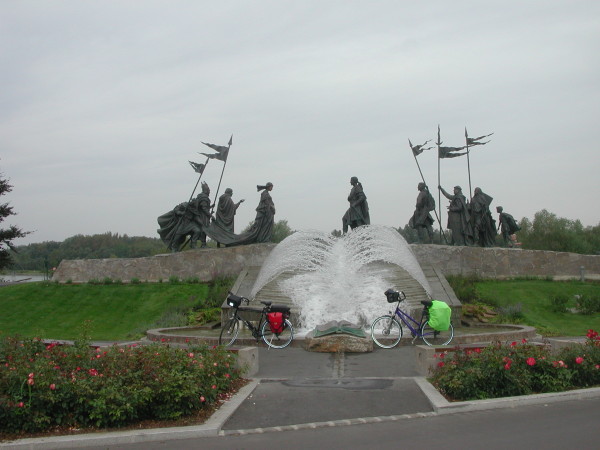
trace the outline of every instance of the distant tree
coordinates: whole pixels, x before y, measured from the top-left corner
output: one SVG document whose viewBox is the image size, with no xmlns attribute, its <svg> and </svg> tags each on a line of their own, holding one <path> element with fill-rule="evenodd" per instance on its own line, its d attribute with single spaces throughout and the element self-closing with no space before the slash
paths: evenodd
<svg viewBox="0 0 600 450">
<path fill-rule="evenodd" d="M 397 230 L 404 238 L 407 242 L 408 243 L 414 243 L 418 241 L 418 237 L 417 230 L 412 228 L 407 223 L 403 228 L 399 227 Z"/>
<path fill-rule="evenodd" d="M 274 224 L 272 237 L 271 242 L 278 243 L 282 241 L 287 237 L 296 232 L 290 228 L 287 220 L 280 220 Z"/>
<path fill-rule="evenodd" d="M 122 235 L 115 233 L 108 232 L 103 234 L 89 235 L 76 235 L 68 238 L 61 242 L 50 241 L 41 243 L 37 243 L 16 247 L 17 253 L 13 258 L 16 266 L 21 270 L 44 270 L 46 266 L 57 267 L 61 260 L 68 259 L 130 258 L 145 257 L 168 252 L 165 245 L 159 238 L 141 237 L 130 237 L 126 234 Z"/>
<path fill-rule="evenodd" d="M 560 217 L 544 209 L 534 214 L 533 223 L 524 217 L 519 223 L 521 230 L 517 233 L 518 239 L 522 244 L 522 248 L 528 249 L 557 251 L 578 253 L 585 254 L 597 254 L 600 250 L 600 226 L 590 227 L 584 228 L 580 220 L 572 220 Z"/>
<path fill-rule="evenodd" d="M 334 229 L 333 231 L 332 229 L 331 235 L 335 237 L 341 237 L 342 235 L 342 231 L 340 230 Z"/>
<path fill-rule="evenodd" d="M 287 237 L 295 232 L 295 231 L 290 228 L 287 220 L 281 220 L 274 223 L 273 228 L 272 236 L 270 241 L 274 243 L 279 243 Z M 250 221 L 246 227 L 244 228 L 243 233 L 247 232 L 251 230 L 253 225 L 254 225 L 254 221 Z"/>
<path fill-rule="evenodd" d="M 30 233 L 22 231 L 21 229 L 13 225 L 6 229 L 0 228 L 0 269 L 8 267 L 12 263 L 11 252 L 16 250 L 12 242 L 14 239 L 21 238 Z M 4 219 L 11 215 L 16 215 L 12 207 L 7 203 L 0 204 L 0 222 L 4 221 Z M 0 172 L 0 196 L 4 195 L 12 191 L 12 185 L 9 184 L 8 180 L 3 178 Z"/>
</svg>

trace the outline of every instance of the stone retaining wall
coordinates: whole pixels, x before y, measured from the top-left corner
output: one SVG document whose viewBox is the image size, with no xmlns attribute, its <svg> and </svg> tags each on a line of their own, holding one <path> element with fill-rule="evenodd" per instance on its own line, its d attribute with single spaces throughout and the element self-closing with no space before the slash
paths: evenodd
<svg viewBox="0 0 600 450">
<path fill-rule="evenodd" d="M 412 249 L 419 262 L 433 265 L 439 268 L 445 276 L 450 275 L 462 275 L 475 274 L 485 278 L 497 279 L 530 276 L 534 277 L 575 278 L 580 278 L 582 274 L 589 279 L 600 279 L 600 255 L 583 255 L 572 253 L 547 251 L 500 248 L 461 247 L 434 245 L 420 245 L 412 244 Z"/>
<path fill-rule="evenodd" d="M 77 260 L 62 260 L 52 279 L 62 282 L 84 283 L 92 279 L 101 280 L 105 278 L 127 282 L 134 278 L 143 281 L 156 282 L 161 280 L 166 281 L 172 276 L 184 279 L 197 277 L 201 281 L 208 281 L 218 277 L 236 277 L 245 266 L 260 266 L 276 244 L 254 244 L 240 247 L 199 249 L 170 254 L 166 254 L 142 258 L 128 258 Z M 429 264 L 438 268 L 444 275 L 469 274 L 476 274 L 484 278 L 494 278 L 498 279 L 522 276 L 565 278 L 581 278 L 582 271 L 586 279 L 600 279 L 600 255 L 581 255 L 573 253 L 497 248 L 459 247 L 436 245 L 422 245 L 414 244 L 410 246 L 421 265 Z"/>
<path fill-rule="evenodd" d="M 244 267 L 248 265 L 261 265 L 276 244 L 253 244 L 244 246 L 225 248 L 209 248 L 192 250 L 176 253 L 137 258 L 92 259 L 82 260 L 63 260 L 53 275 L 53 279 L 63 283 L 69 281 L 75 283 L 83 283 L 92 279 L 101 280 L 107 278 L 128 282 L 135 278 L 143 282 L 157 282 L 161 280 L 166 281 L 173 275 L 181 279 L 187 279 L 196 277 L 203 282 L 212 280 L 219 277 L 237 277 Z"/>
</svg>

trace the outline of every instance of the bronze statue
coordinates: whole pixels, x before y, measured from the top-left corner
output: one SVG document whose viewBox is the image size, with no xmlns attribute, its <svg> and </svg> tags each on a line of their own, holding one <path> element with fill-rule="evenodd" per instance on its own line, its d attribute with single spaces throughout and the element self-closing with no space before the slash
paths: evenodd
<svg viewBox="0 0 600 450">
<path fill-rule="evenodd" d="M 219 198 L 214 224 L 224 230 L 234 233 L 234 220 L 237 209 L 244 200 L 242 199 L 236 203 L 233 202 L 232 197 L 233 191 L 231 188 L 227 188 L 224 193 Z M 217 247 L 220 247 L 220 243 L 217 241 Z"/>
<path fill-rule="evenodd" d="M 474 195 L 470 204 L 472 225 L 473 229 L 474 243 L 482 247 L 492 247 L 496 245 L 495 241 L 496 231 L 495 221 L 492 217 L 489 207 L 493 199 L 492 197 L 486 194 L 478 187 L 474 191 Z"/>
<path fill-rule="evenodd" d="M 260 201 L 256 209 L 257 213 L 253 224 L 250 230 L 250 233 L 257 235 L 254 242 L 262 243 L 265 242 L 270 242 L 273 233 L 275 209 L 274 203 L 270 194 L 273 188 L 273 183 L 269 182 L 262 186 L 257 184 L 257 191 L 260 192 L 262 190 Z"/>
<path fill-rule="evenodd" d="M 361 183 L 359 182 L 357 177 L 353 176 L 349 182 L 353 186 L 347 200 L 351 205 L 342 218 L 343 226 L 343 233 L 346 234 L 348 230 L 348 226 L 353 229 L 359 226 L 370 224 L 370 218 L 367 198 L 365 194 Z"/>
<path fill-rule="evenodd" d="M 187 238 L 189 236 L 191 248 L 195 248 L 197 241 L 200 237 L 202 230 L 195 217 L 194 208 L 190 205 L 194 202 L 185 202 L 178 205 L 171 211 L 158 217 L 157 220 L 160 228 L 157 230 L 162 240 L 170 251 L 175 252 L 180 251 Z"/>
<path fill-rule="evenodd" d="M 197 241 L 200 240 L 202 247 L 206 247 L 206 228 L 209 226 L 211 217 L 209 196 L 210 190 L 207 184 L 203 182 L 202 187 L 202 192 L 194 199 L 189 202 L 185 202 L 178 205 L 171 211 L 161 216 L 157 219 L 160 228 L 157 230 L 162 240 L 170 251 L 175 252 L 182 250 L 188 236 L 189 238 L 190 248 L 196 248 Z"/>
<path fill-rule="evenodd" d="M 499 214 L 499 226 L 503 239 L 504 245 L 510 247 L 514 247 L 516 243 L 516 236 L 513 238 L 516 232 L 521 229 L 518 225 L 513 216 L 507 213 L 503 212 L 503 206 L 499 206 L 495 209 Z"/>
<path fill-rule="evenodd" d="M 435 210 L 435 201 L 429 191 L 427 185 L 422 181 L 418 186 L 419 193 L 417 198 L 415 211 L 409 222 L 409 226 L 417 230 L 418 243 L 432 243 L 433 239 L 433 231 L 432 224 L 435 222 L 431 216 L 430 211 Z"/>
<path fill-rule="evenodd" d="M 448 219 L 447 228 L 451 230 L 452 236 L 452 245 L 463 246 L 468 245 L 472 240 L 472 231 L 470 221 L 469 222 L 470 217 L 465 197 L 460 186 L 455 186 L 453 195 L 449 194 L 440 186 L 437 187 L 445 197 L 450 200 L 450 204 L 448 207 Z"/>
<path fill-rule="evenodd" d="M 200 234 L 201 248 L 205 248 L 207 238 L 206 229 L 210 226 L 212 215 L 210 208 L 211 204 L 209 194 L 210 196 L 210 187 L 204 182 L 202 182 L 202 191 L 196 198 L 194 202 L 195 211 L 197 222 L 200 224 L 201 230 Z"/>
</svg>

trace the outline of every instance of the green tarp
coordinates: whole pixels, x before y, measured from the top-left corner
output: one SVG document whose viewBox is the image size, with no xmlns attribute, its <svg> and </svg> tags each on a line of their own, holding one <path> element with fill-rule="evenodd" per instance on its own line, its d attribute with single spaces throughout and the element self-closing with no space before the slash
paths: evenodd
<svg viewBox="0 0 600 450">
<path fill-rule="evenodd" d="M 451 311 L 450 307 L 444 302 L 436 300 L 432 300 L 432 305 L 429 309 L 429 325 L 434 329 L 440 331 L 444 331 L 448 330 L 450 325 Z"/>
</svg>

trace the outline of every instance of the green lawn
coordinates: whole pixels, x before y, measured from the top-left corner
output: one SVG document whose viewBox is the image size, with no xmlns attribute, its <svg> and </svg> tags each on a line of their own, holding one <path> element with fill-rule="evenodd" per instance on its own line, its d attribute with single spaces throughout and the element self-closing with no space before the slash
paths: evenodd
<svg viewBox="0 0 600 450">
<path fill-rule="evenodd" d="M 575 294 L 584 294 L 593 295 L 600 298 L 600 284 L 575 281 L 564 282 L 539 280 L 515 280 L 503 281 L 488 280 L 484 281 L 476 281 L 475 286 L 480 298 L 495 305 L 504 306 L 521 304 L 524 317 L 523 323 L 536 327 L 542 334 L 551 335 L 584 336 L 588 329 L 600 330 L 600 314 L 586 315 L 575 313 L 555 313 L 550 308 L 550 299 L 558 294 L 564 294 L 570 298 L 568 308 L 575 308 Z"/>
<path fill-rule="evenodd" d="M 37 282 L 4 287 L 0 287 L 0 334 L 7 335 L 17 334 L 29 337 L 39 337 L 47 339 L 74 339 L 83 337 L 85 326 L 87 338 L 94 340 L 125 340 L 139 337 L 146 329 L 159 326 L 160 320 L 173 311 L 196 306 L 205 298 L 209 289 L 207 285 L 199 284 L 169 284 L 171 283 L 112 285 L 61 285 L 53 283 Z"/>
</svg>

